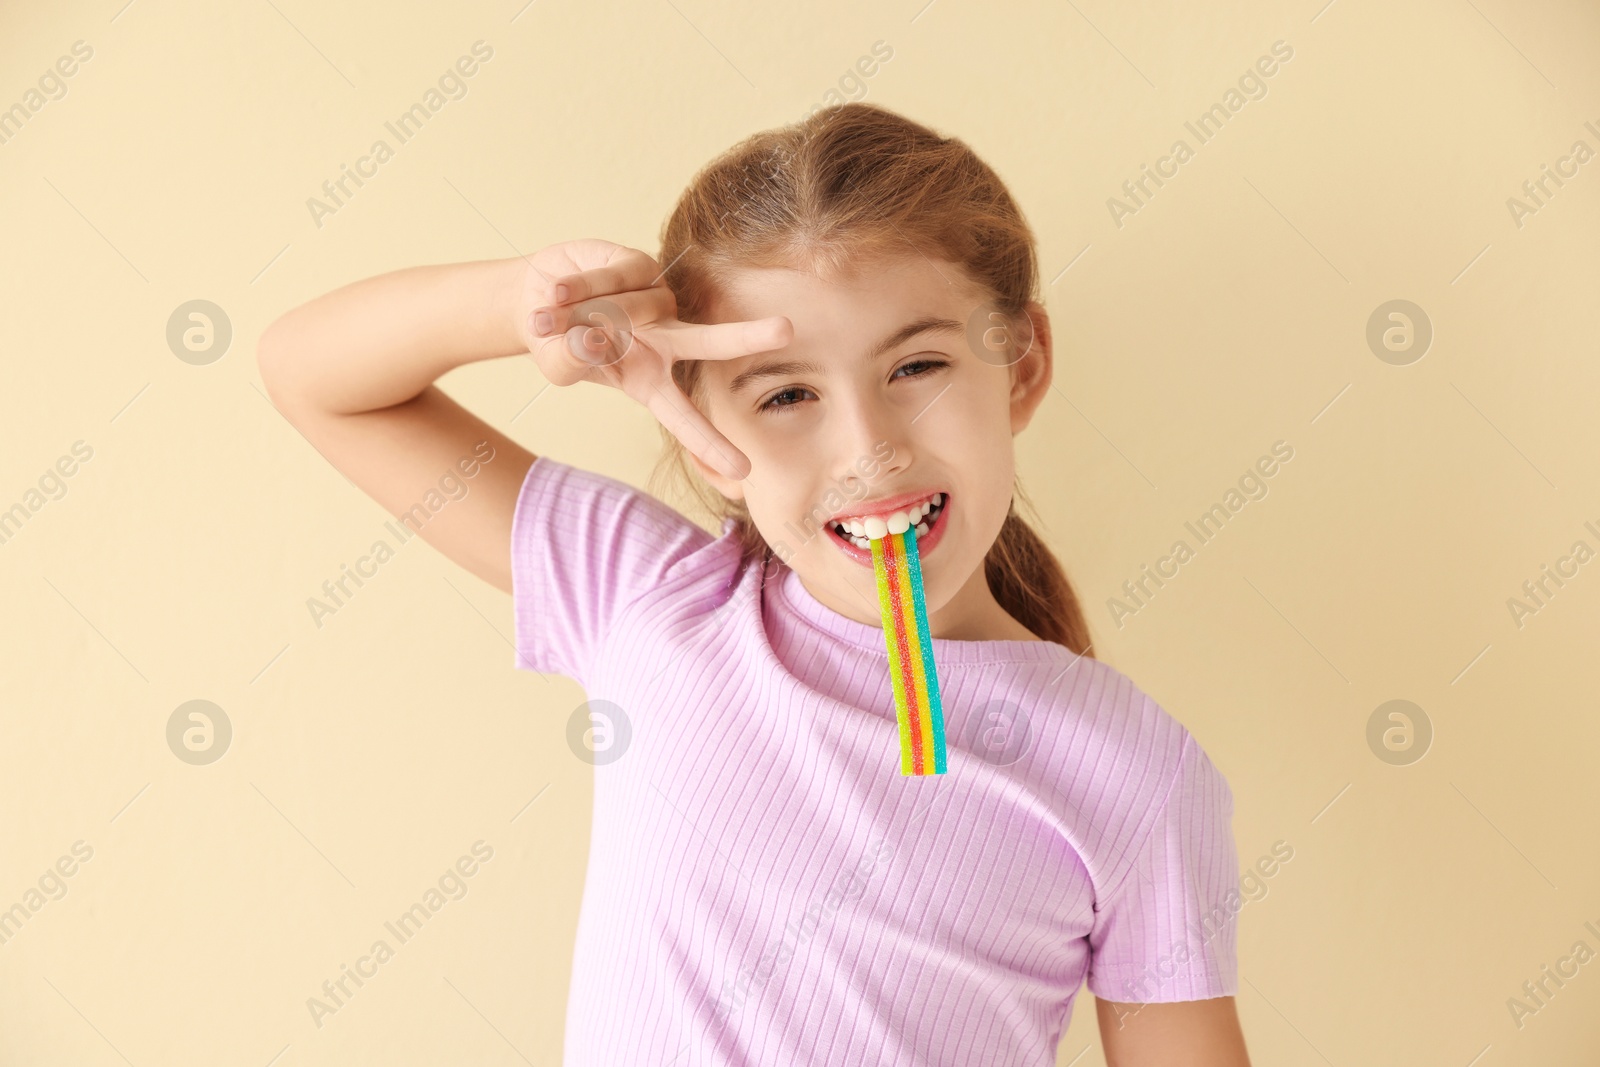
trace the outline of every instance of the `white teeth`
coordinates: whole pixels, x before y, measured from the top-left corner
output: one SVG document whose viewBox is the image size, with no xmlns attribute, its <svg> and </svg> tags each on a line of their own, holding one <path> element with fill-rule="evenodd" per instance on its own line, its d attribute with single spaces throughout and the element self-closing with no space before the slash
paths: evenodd
<svg viewBox="0 0 1600 1067">
<path fill-rule="evenodd" d="M 935 508 L 942 506 L 945 496 L 938 492 L 929 500 L 907 509 L 903 509 L 887 516 L 852 517 L 836 521 L 836 525 L 844 530 L 848 539 L 862 548 L 870 547 L 870 541 L 894 534 L 901 534 L 915 525 L 919 536 L 927 536 L 928 524 L 922 521 L 928 517 Z"/>
</svg>

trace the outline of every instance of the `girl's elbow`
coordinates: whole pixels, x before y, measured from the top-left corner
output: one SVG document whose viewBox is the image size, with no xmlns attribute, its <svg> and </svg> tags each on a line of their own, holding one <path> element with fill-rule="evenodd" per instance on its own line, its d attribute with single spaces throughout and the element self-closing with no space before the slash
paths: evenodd
<svg viewBox="0 0 1600 1067">
<path fill-rule="evenodd" d="M 284 326 L 284 318 L 280 317 L 267 326 L 258 337 L 256 345 L 256 365 L 269 400 L 281 412 L 286 412 L 294 405 L 297 391 L 294 367 L 296 351 Z"/>
</svg>

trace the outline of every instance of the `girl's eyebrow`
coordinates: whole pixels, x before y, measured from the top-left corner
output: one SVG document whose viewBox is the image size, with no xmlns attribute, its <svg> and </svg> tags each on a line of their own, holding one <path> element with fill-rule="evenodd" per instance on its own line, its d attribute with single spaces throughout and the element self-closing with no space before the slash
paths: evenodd
<svg viewBox="0 0 1600 1067">
<path fill-rule="evenodd" d="M 760 379 L 806 373 L 823 374 L 823 368 L 814 362 L 803 360 L 775 360 L 759 364 L 737 375 L 729 385 L 730 394 L 737 395 Z"/>
<path fill-rule="evenodd" d="M 868 360 L 875 360 L 909 340 L 925 332 L 964 332 L 966 326 L 953 320 L 935 316 L 924 316 L 905 325 L 873 345 L 867 356 Z M 813 361 L 790 359 L 779 359 L 761 363 L 735 376 L 729 387 L 729 392 L 736 395 L 760 379 L 806 373 L 821 374 L 825 370 Z"/>
</svg>

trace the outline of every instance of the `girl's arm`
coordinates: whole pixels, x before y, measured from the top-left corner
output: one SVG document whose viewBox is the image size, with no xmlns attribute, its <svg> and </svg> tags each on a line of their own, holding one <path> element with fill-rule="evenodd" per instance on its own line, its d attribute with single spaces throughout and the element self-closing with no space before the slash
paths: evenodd
<svg viewBox="0 0 1600 1067">
<path fill-rule="evenodd" d="M 333 466 L 441 552 L 486 581 L 511 593 L 511 524 L 517 498 L 535 456 L 443 394 L 434 379 L 465 363 L 529 352 L 550 384 L 563 387 L 584 380 L 619 389 L 642 404 L 699 459 L 734 479 L 748 474 L 748 459 L 701 414 L 670 377 L 677 359 L 733 359 L 778 348 L 792 340 L 792 325 L 785 316 L 710 324 L 682 323 L 660 264 L 642 251 L 595 238 L 555 243 L 527 257 L 407 268 L 346 285 L 287 312 L 269 326 L 258 341 L 257 361 L 272 403 Z M 545 332 L 534 333 L 535 311 L 549 319 Z"/>
<path fill-rule="evenodd" d="M 317 451 L 390 513 L 418 530 L 430 544 L 484 580 L 510 593 L 510 535 L 512 510 L 534 455 L 450 399 L 433 381 L 461 364 L 529 352 L 523 325 L 531 265 L 519 256 L 510 259 L 412 267 L 351 283 L 291 310 L 272 323 L 259 339 L 256 358 L 272 402 Z"/>
<path fill-rule="evenodd" d="M 1139 1004 L 1114 1002 L 1096 998 L 1097 1015 L 1107 1067 L 1169 1067 L 1178 1063 L 1186 1067 L 1250 1067 L 1233 996 L 1196 1001 Z"/>
</svg>

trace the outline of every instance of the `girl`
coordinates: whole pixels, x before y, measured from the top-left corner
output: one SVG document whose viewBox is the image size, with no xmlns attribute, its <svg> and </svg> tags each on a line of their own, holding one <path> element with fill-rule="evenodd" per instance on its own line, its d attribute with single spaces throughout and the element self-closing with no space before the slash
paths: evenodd
<svg viewBox="0 0 1600 1067">
<path fill-rule="evenodd" d="M 1080 984 L 1092 991 L 1108 1064 L 1248 1066 L 1235 1008 L 1237 879 L 1230 787 L 1189 732 L 1119 672 L 1095 660 L 1076 596 L 1051 553 L 1015 509 L 1014 442 L 1047 395 L 1053 355 L 1030 230 L 998 177 L 965 146 L 878 106 L 851 103 L 746 139 L 699 173 L 666 223 L 659 257 L 594 239 L 560 243 L 526 258 L 413 268 L 354 283 L 287 313 L 262 335 L 258 360 L 274 403 L 336 467 L 455 561 L 513 595 L 517 667 L 572 677 L 586 689 L 598 747 L 574 749 L 597 766 L 590 857 L 564 1036 L 566 1064 L 1052 1064 Z M 721 526 L 717 536 L 633 485 L 526 450 L 446 397 L 434 379 L 467 362 L 530 352 L 549 382 L 612 385 L 646 406 L 663 427 L 664 466 L 691 480 Z M 948 748 L 946 774 L 904 776 L 870 553 L 850 526 L 898 514 L 916 527 Z M 413 505 L 445 471 L 470 474 L 472 491 L 432 516 Z"/>
</svg>

